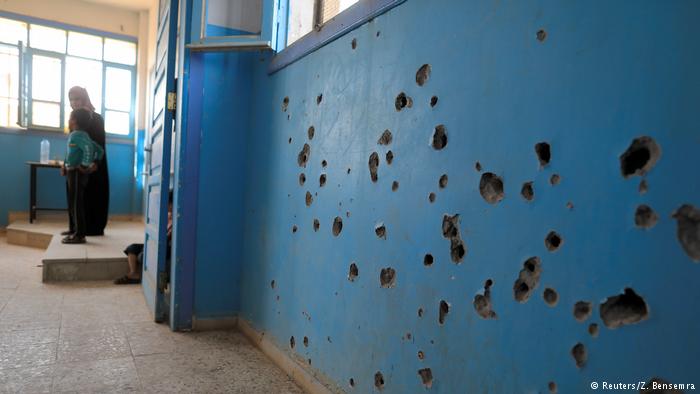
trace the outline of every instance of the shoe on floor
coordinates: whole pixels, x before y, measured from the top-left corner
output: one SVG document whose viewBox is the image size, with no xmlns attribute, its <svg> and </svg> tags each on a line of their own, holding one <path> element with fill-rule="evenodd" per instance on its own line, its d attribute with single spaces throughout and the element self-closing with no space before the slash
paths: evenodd
<svg viewBox="0 0 700 394">
<path fill-rule="evenodd" d="M 131 278 L 127 275 L 125 275 L 115 280 L 114 279 L 114 284 L 120 285 L 133 284 L 138 284 L 142 283 L 140 278 L 137 279 Z"/>
<path fill-rule="evenodd" d="M 86 243 L 85 237 L 78 237 L 74 235 L 70 235 L 62 239 L 62 243 L 67 244 L 82 244 Z"/>
<path fill-rule="evenodd" d="M 67 230 L 60 233 L 60 234 L 64 236 L 74 235 L 74 231 L 68 230 Z"/>
</svg>

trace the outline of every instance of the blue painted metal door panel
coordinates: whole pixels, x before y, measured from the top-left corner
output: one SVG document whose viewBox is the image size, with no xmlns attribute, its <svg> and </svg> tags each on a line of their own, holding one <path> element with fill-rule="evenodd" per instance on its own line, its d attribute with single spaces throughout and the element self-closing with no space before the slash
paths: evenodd
<svg viewBox="0 0 700 394">
<path fill-rule="evenodd" d="M 168 200 L 170 185 L 170 179 L 172 135 L 174 120 L 174 108 L 168 106 L 169 94 L 176 91 L 175 76 L 178 0 L 160 0 L 156 48 L 156 57 L 153 98 L 153 107 L 149 139 L 150 153 L 149 157 L 148 182 L 146 186 L 147 200 L 145 245 L 142 281 L 144 293 L 149 307 L 156 321 L 164 321 L 167 317 L 169 301 L 165 296 L 167 284 L 166 260 L 168 244 L 167 236 L 168 214 Z"/>
</svg>

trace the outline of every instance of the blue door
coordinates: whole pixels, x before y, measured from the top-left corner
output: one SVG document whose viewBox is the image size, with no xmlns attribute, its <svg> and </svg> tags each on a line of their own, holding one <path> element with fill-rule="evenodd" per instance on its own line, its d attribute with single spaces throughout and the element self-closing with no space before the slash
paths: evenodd
<svg viewBox="0 0 700 394">
<path fill-rule="evenodd" d="M 155 321 L 166 321 L 169 308 L 169 273 L 165 266 L 169 246 L 168 237 L 168 205 L 170 185 L 172 135 L 174 122 L 176 85 L 175 81 L 178 4 L 178 0 L 160 0 L 156 48 L 156 59 L 154 76 L 153 107 L 150 119 L 151 125 L 147 143 L 149 155 L 147 168 L 148 180 L 146 187 L 147 199 L 145 242 L 142 281 L 144 294 Z"/>
</svg>

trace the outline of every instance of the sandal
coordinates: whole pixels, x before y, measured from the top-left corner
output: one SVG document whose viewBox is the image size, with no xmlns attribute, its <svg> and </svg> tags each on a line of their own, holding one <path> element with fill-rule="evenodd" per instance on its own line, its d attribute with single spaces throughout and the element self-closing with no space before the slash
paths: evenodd
<svg viewBox="0 0 700 394">
<path fill-rule="evenodd" d="M 141 278 L 137 279 L 131 278 L 126 275 L 124 275 L 124 276 L 114 280 L 114 284 L 120 285 L 133 284 L 140 284 L 141 282 Z"/>
</svg>

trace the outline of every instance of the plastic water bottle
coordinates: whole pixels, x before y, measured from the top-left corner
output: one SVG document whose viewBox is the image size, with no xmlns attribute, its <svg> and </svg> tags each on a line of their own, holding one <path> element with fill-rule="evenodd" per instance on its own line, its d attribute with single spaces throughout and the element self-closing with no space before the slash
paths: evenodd
<svg viewBox="0 0 700 394">
<path fill-rule="evenodd" d="M 41 142 L 40 162 L 46 165 L 49 161 L 50 151 L 50 143 L 47 139 L 43 139 Z"/>
</svg>

